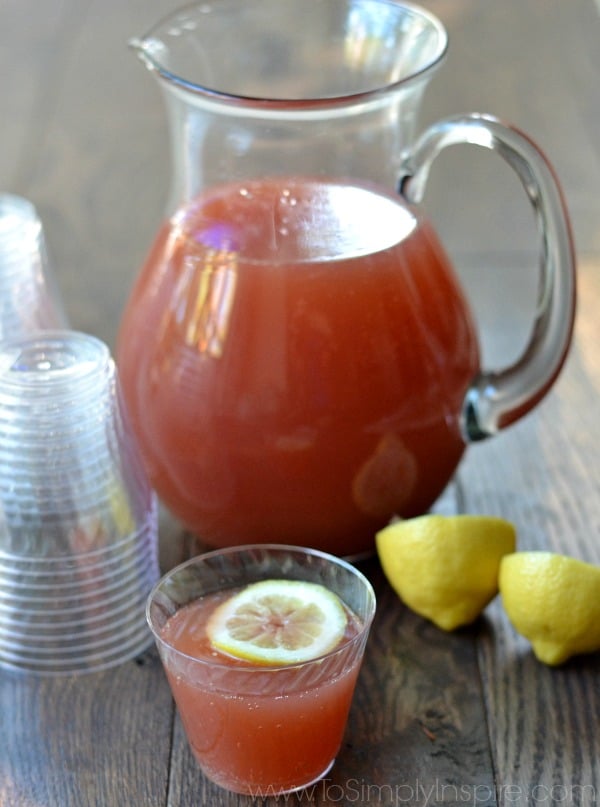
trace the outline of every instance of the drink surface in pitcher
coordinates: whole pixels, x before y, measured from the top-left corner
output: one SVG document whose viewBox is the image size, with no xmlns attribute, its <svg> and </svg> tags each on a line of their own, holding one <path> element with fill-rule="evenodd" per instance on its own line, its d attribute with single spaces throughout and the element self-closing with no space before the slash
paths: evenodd
<svg viewBox="0 0 600 807">
<path fill-rule="evenodd" d="M 407 517 L 427 510 L 448 482 L 464 449 L 458 418 L 465 392 L 479 365 L 475 328 L 451 267 L 429 223 L 394 194 L 370 184 L 306 177 L 272 177 L 213 187 L 179 210 L 161 230 L 135 287 L 122 324 L 119 358 L 122 381 L 155 487 L 169 508 L 205 541 L 216 546 L 258 541 L 300 543 L 348 556 L 371 548 L 375 532 L 395 514 Z"/>
</svg>

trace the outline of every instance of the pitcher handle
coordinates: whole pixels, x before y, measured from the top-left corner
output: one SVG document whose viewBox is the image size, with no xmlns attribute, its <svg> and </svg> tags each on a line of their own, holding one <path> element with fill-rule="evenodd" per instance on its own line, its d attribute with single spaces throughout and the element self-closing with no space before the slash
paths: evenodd
<svg viewBox="0 0 600 807">
<path fill-rule="evenodd" d="M 403 162 L 398 189 L 410 204 L 421 202 L 432 163 L 442 150 L 453 144 L 472 143 L 498 152 L 517 173 L 533 207 L 541 237 L 541 267 L 536 315 L 530 339 L 522 355 L 511 365 L 500 370 L 482 371 L 474 378 L 465 396 L 462 415 L 462 426 L 465 439 L 472 442 L 490 437 L 526 414 L 542 399 L 552 386 L 564 362 L 571 341 L 575 314 L 576 286 L 574 245 L 568 214 L 559 184 L 552 167 L 539 148 L 527 135 L 491 116 L 473 114 L 444 119 L 434 124 L 424 132 Z"/>
</svg>

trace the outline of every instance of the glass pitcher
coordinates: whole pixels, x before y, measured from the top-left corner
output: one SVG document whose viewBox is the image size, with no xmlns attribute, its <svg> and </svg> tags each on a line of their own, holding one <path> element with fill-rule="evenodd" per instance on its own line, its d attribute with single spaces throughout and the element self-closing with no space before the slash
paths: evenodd
<svg viewBox="0 0 600 807">
<path fill-rule="evenodd" d="M 427 511 L 449 482 L 468 443 L 493 435 L 528 412 L 549 390 L 563 363 L 571 339 L 575 298 L 574 253 L 567 214 L 551 166 L 527 136 L 489 116 L 471 115 L 439 121 L 415 140 L 417 115 L 425 85 L 444 58 L 448 40 L 442 24 L 423 8 L 390 0 L 217 0 L 176 11 L 132 45 L 161 86 L 170 121 L 173 173 L 168 213 L 126 305 L 118 341 L 118 358 L 124 391 L 154 485 L 166 506 L 207 545 L 219 546 L 261 541 L 305 545 L 348 556 L 372 551 L 375 532 L 395 516 L 410 517 Z M 497 151 L 518 174 L 537 216 L 542 241 L 539 303 L 530 341 L 517 363 L 494 371 L 482 371 L 475 324 L 467 301 L 440 242 L 419 204 L 433 159 L 447 144 L 470 142 Z"/>
</svg>

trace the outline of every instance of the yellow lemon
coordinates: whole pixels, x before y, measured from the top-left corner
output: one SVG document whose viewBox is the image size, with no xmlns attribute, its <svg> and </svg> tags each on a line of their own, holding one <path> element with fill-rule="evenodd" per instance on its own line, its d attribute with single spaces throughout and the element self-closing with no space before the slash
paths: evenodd
<svg viewBox="0 0 600 807">
<path fill-rule="evenodd" d="M 549 665 L 559 665 L 574 655 L 600 650 L 600 567 L 573 558 L 547 551 L 516 552 L 502 560 L 499 579 L 499 586 L 505 610 L 514 628 L 531 642 L 533 651 L 539 660 Z"/>
<path fill-rule="evenodd" d="M 285 665 L 307 661 L 327 653 L 339 644 L 344 635 L 347 623 L 347 612 L 338 596 L 322 585 L 305 581 L 268 579 L 247 586 L 223 602 L 212 614 L 207 624 L 207 634 L 214 648 L 233 656 L 263 665 Z"/>
<path fill-rule="evenodd" d="M 471 515 L 458 515 L 452 516 L 426 515 L 391 524 L 376 535 L 377 552 L 384 572 L 392 587 L 407 606 L 446 631 L 473 622 L 498 591 L 498 574 L 501 557 L 515 551 L 516 535 L 514 525 L 498 517 Z"/>
</svg>

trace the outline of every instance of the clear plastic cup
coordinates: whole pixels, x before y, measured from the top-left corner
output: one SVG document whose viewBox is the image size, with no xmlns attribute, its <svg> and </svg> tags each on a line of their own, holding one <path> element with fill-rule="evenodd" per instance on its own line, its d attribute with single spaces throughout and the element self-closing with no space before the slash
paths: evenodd
<svg viewBox="0 0 600 807">
<path fill-rule="evenodd" d="M 68 642 L 78 642 L 77 648 L 82 652 L 86 643 L 104 642 L 108 640 L 119 640 L 123 635 L 146 625 L 138 619 L 132 618 L 132 608 L 121 605 L 110 612 L 106 611 L 94 618 L 89 617 L 83 620 L 60 623 L 58 622 L 33 623 L 5 621 L 0 614 L 0 636 L 13 641 L 20 641 L 20 651 L 40 649 L 46 649 L 59 640 L 65 648 Z M 131 601 L 139 604 L 139 600 L 134 597 Z"/>
<path fill-rule="evenodd" d="M 147 526 L 107 549 L 49 560 L 43 559 L 37 560 L 6 554 L 0 555 L 0 592 L 29 587 L 33 590 L 67 589 L 73 586 L 103 584 L 107 578 L 113 579 L 118 578 L 143 565 L 149 560 L 156 562 L 157 543 L 156 538 L 157 512 L 153 509 L 148 513 Z"/>
<path fill-rule="evenodd" d="M 29 648 L 23 645 L 20 636 L 12 643 L 10 637 L 2 636 L 3 648 L 23 658 L 45 666 L 58 658 L 61 665 L 64 659 L 75 658 L 81 659 L 90 654 L 96 656 L 100 653 L 112 653 L 128 643 L 133 639 L 137 642 L 142 634 L 148 635 L 147 626 L 128 622 L 120 626 L 119 632 L 100 634 L 83 638 L 78 633 L 50 638 L 36 645 L 31 644 Z"/>
<path fill-rule="evenodd" d="M 123 588 L 118 596 L 101 598 L 91 607 L 89 603 L 81 607 L 69 608 L 42 609 L 31 606 L 24 608 L 19 604 L 3 603 L 0 607 L 0 627 L 14 636 L 19 635 L 26 639 L 41 633 L 48 636 L 63 635 L 84 631 L 90 634 L 101 632 L 107 626 L 114 626 L 115 620 L 128 616 L 137 624 L 139 616 L 138 603 L 146 604 L 147 590 L 155 580 L 154 569 L 148 568 L 142 585 L 132 585 Z"/>
<path fill-rule="evenodd" d="M 66 609 L 87 607 L 87 603 L 92 600 L 106 599 L 117 593 L 123 592 L 126 587 L 135 586 L 144 579 L 143 570 L 135 566 L 123 572 L 107 574 L 103 577 L 89 580 L 83 575 L 78 581 L 65 585 L 61 583 L 41 586 L 27 583 L 23 579 L 11 580 L 9 585 L 4 584 L 0 585 L 0 608 L 7 605 L 20 608 L 26 611 L 31 608 L 41 607 L 49 614 Z M 146 567 L 152 569 L 153 565 L 149 562 Z"/>
<path fill-rule="evenodd" d="M 33 204 L 22 197 L 10 194 L 0 194 L 0 340 L 19 338 L 41 329 L 67 328 L 67 319 L 49 260 L 42 223 Z"/>
<path fill-rule="evenodd" d="M 50 657 L 4 646 L 0 638 L 0 663 L 3 667 L 17 671 L 25 671 L 48 676 L 69 675 L 95 672 L 125 663 L 148 649 L 152 642 L 152 635 L 145 624 L 135 633 L 125 638 L 121 637 L 110 646 L 101 646 L 76 654 L 63 653 L 59 648 Z"/>
<path fill-rule="evenodd" d="M 139 601 L 145 602 L 148 592 L 157 579 L 157 566 L 150 559 L 145 567 L 137 570 L 126 579 L 121 579 L 114 582 L 108 580 L 105 586 L 87 591 L 83 585 L 77 594 L 73 589 L 63 593 L 58 587 L 47 596 L 32 597 L 25 593 L 17 594 L 5 591 L 0 592 L 0 618 L 9 619 L 17 623 L 24 623 L 33 620 L 54 621 L 54 628 L 59 629 L 59 622 L 77 620 L 87 621 L 92 616 L 105 614 L 109 616 L 117 608 L 126 607 L 128 602 Z"/>
<path fill-rule="evenodd" d="M 149 565 L 145 572 L 128 581 L 115 584 L 105 591 L 84 599 L 39 601 L 34 604 L 0 599 L 0 665 L 41 673 L 80 672 L 96 669 L 100 656 L 108 666 L 108 658 L 128 660 L 151 643 L 152 638 L 145 619 L 144 609 L 148 593 L 158 576 L 156 567 Z"/>
<path fill-rule="evenodd" d="M 332 766 L 342 740 L 351 701 L 375 607 L 375 596 L 369 581 L 350 563 L 314 550 L 266 544 L 225 549 L 201 555 L 175 568 L 161 579 L 148 598 L 147 615 L 192 751 L 207 778 L 231 791 L 264 798 L 300 789 L 323 777 Z M 339 596 L 354 616 L 355 632 L 346 637 L 331 652 L 303 663 L 274 667 L 252 664 L 207 651 L 194 657 L 183 652 L 163 633 L 170 617 L 187 605 L 201 599 L 210 607 L 210 597 L 269 578 L 307 581 L 321 584 Z M 203 621 L 194 625 L 194 641 L 202 642 Z"/>
<path fill-rule="evenodd" d="M 107 347 L 95 337 L 72 331 L 45 331 L 0 345 L 0 661 L 2 665 L 48 673 L 86 671 L 111 658 L 123 658 L 141 646 L 141 634 L 149 635 L 144 616 L 144 602 L 159 576 L 157 500 L 151 488 L 121 398 L 116 368 Z"/>
<path fill-rule="evenodd" d="M 90 646 L 120 641 L 131 632 L 147 627 L 139 617 L 143 610 L 144 598 L 139 597 L 134 591 L 129 599 L 130 607 L 126 608 L 124 600 L 121 606 L 110 610 L 106 606 L 98 615 L 99 619 L 95 621 L 85 618 L 74 624 L 54 624 L 51 628 L 42 630 L 34 624 L 22 627 L 23 623 L 17 626 L 8 623 L 0 622 L 0 637 L 19 644 L 18 648 L 21 652 L 36 655 L 61 650 L 82 653 Z"/>
<path fill-rule="evenodd" d="M 3 552 L 0 551 L 0 585 L 4 575 L 18 577 L 22 575 L 34 582 L 67 581 L 82 574 L 92 576 L 112 570 L 116 571 L 126 565 L 137 562 L 142 558 L 156 551 L 157 510 L 155 500 L 151 500 L 145 523 L 141 528 L 104 547 L 92 549 L 86 552 L 75 552 L 54 557 L 41 557 Z"/>
<path fill-rule="evenodd" d="M 15 342 L 5 342 L 0 351 L 0 501 L 2 505 L 0 528 L 0 552 L 41 559 L 81 554 L 104 549 L 132 534 L 143 524 L 154 505 L 154 496 L 146 476 L 135 440 L 128 424 L 120 393 L 115 365 L 106 346 L 95 337 L 72 331 L 50 331 Z"/>
</svg>

